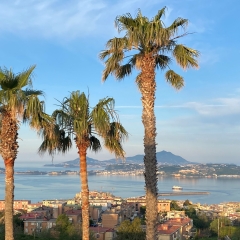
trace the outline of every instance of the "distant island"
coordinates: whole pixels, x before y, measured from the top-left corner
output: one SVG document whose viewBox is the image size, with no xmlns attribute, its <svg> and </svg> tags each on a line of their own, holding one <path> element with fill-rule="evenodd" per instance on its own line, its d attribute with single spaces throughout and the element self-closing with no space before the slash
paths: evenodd
<svg viewBox="0 0 240 240">
<path fill-rule="evenodd" d="M 143 154 L 139 154 L 131 157 L 126 157 L 126 159 L 124 162 L 121 160 L 111 159 L 102 161 L 87 157 L 87 163 L 89 167 L 106 167 L 107 165 L 114 164 L 124 163 L 131 164 L 143 164 L 143 160 L 144 156 Z M 156 153 L 157 161 L 159 165 L 182 165 L 195 164 L 192 162 L 188 161 L 185 159 L 170 152 L 165 151 L 161 151 Z M 50 167 L 56 167 L 75 168 L 79 168 L 79 158 L 77 158 L 77 159 L 55 164 L 46 164 L 43 166 Z"/>
</svg>

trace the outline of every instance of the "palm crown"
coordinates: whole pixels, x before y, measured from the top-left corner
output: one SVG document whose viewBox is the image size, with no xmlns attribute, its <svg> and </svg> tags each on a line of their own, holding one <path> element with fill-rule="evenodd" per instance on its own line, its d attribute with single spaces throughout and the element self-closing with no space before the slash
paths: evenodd
<svg viewBox="0 0 240 240">
<path fill-rule="evenodd" d="M 55 133 L 50 138 L 47 131 L 45 133 L 44 140 L 39 149 L 40 152 L 48 151 L 51 155 L 57 152 L 61 152 L 65 153 L 72 145 L 71 140 L 73 137 L 77 145 L 87 144 L 86 147 L 96 152 L 101 149 L 101 145 L 100 140 L 96 137 L 100 137 L 103 139 L 104 145 L 110 152 L 114 152 L 117 157 L 124 157 L 124 152 L 121 143 L 127 136 L 127 132 L 119 122 L 118 120 L 118 116 L 114 110 L 114 99 L 110 98 L 105 98 L 99 101 L 95 107 L 91 109 L 89 105 L 89 98 L 84 93 L 77 91 L 71 93 L 70 97 L 65 99 L 64 101 L 60 103 L 61 108 L 54 111 L 52 115 L 56 122 L 55 129 Z"/>
<path fill-rule="evenodd" d="M 34 65 L 25 71 L 16 75 L 10 70 L 6 69 L 0 69 L 0 88 L 1 86 L 0 95 L 0 106 L 1 112 L 4 111 L 11 112 L 12 119 L 13 118 L 23 119 L 23 122 L 29 121 L 31 127 L 35 128 L 40 129 L 41 121 L 42 116 L 43 118 L 44 112 L 44 106 L 43 101 L 40 101 L 39 96 L 43 95 L 42 91 L 32 89 L 32 79 L 31 79 L 33 71 L 35 67 Z"/>
<path fill-rule="evenodd" d="M 184 69 L 191 67 L 198 67 L 197 59 L 199 52 L 182 44 L 177 44 L 177 40 L 187 34 L 185 30 L 188 23 L 188 19 L 178 18 L 167 28 L 162 21 L 161 18 L 165 13 L 166 7 L 162 8 L 164 9 L 159 10 L 157 15 L 150 20 L 142 15 L 140 9 L 134 19 L 130 13 L 117 17 L 115 21 L 115 25 L 119 32 L 125 31 L 125 35 L 121 38 L 113 38 L 108 41 L 106 45 L 106 49 L 100 53 L 100 59 L 108 58 L 105 62 L 106 67 L 105 68 L 102 76 L 102 80 L 105 81 L 110 74 L 113 74 L 119 81 L 130 74 L 134 68 L 141 69 L 141 61 L 144 56 L 149 55 L 155 59 L 155 68 L 165 69 L 168 68 L 165 74 L 165 78 L 171 85 L 177 89 L 180 89 L 184 84 L 183 78 L 172 70 L 169 66 L 173 57 L 179 65 Z M 178 35 L 179 28 L 183 28 L 184 32 L 182 35 Z M 127 53 L 132 51 L 132 54 L 128 56 Z M 136 81 L 138 82 L 138 77 Z"/>
</svg>

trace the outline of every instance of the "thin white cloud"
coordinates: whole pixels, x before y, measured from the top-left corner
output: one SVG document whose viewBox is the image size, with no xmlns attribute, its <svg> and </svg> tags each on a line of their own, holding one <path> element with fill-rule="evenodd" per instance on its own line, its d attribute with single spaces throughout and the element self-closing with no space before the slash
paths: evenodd
<svg viewBox="0 0 240 240">
<path fill-rule="evenodd" d="M 114 30 L 114 20 L 117 15 L 129 12 L 134 16 L 138 8 L 147 7 L 143 9 L 144 14 L 148 14 L 148 10 L 157 3 L 148 4 L 141 0 L 117 1 L 99 0 L 71 0 L 67 1 L 53 0 L 24 0 L 26 1 L 14 0 L 11 1 L 5 0 L 0 1 L 0 32 L 8 32 L 27 37 L 29 36 L 33 36 L 49 38 L 60 37 L 64 39 L 74 39 L 91 34 L 101 33 L 102 36 L 110 31 L 111 37 Z"/>
<path fill-rule="evenodd" d="M 240 112 L 240 97 L 235 97 L 230 98 L 219 98 L 212 100 L 211 99 L 211 103 L 193 102 L 187 102 L 180 105 L 156 105 L 155 108 L 183 108 L 193 110 L 197 112 L 198 114 L 206 116 L 222 116 L 226 115 L 239 114 Z M 131 105 L 127 105 L 125 106 L 116 106 L 116 108 L 129 109 L 142 109 L 142 106 Z"/>
</svg>

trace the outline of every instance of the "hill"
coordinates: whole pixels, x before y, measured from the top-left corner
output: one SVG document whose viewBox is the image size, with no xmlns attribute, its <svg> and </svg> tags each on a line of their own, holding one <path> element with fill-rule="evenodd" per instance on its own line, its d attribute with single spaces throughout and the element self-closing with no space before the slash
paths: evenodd
<svg viewBox="0 0 240 240">
<path fill-rule="evenodd" d="M 157 160 L 158 164 L 165 165 L 185 165 L 193 163 L 191 162 L 190 162 L 180 156 L 174 155 L 173 153 L 165 151 L 161 151 L 156 153 Z M 101 167 L 107 166 L 107 165 L 111 164 L 122 163 L 122 160 L 119 160 L 113 159 L 101 161 L 91 158 L 87 157 L 87 162 L 88 166 Z M 49 166 L 58 167 L 79 167 L 79 158 L 76 159 L 56 164 L 47 164 L 43 166 L 51 167 Z M 126 157 L 125 163 L 143 164 L 143 160 L 144 156 L 143 154 L 139 154 L 131 157 Z"/>
</svg>

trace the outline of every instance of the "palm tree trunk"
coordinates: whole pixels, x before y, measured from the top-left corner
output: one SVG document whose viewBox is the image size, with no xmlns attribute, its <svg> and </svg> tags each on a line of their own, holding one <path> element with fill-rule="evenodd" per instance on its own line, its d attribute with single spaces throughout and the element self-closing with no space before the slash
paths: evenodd
<svg viewBox="0 0 240 240">
<path fill-rule="evenodd" d="M 13 234 L 13 216 L 14 212 L 13 208 L 14 194 L 14 161 L 11 159 L 9 159 L 4 161 L 5 167 L 5 240 L 12 240 L 14 239 Z"/>
<path fill-rule="evenodd" d="M 14 164 L 17 154 L 18 145 L 17 140 L 18 132 L 17 134 L 18 129 L 17 120 L 13 119 L 10 111 L 2 111 L 2 122 L 0 134 L 0 151 L 1 155 L 4 160 L 5 168 L 5 240 L 14 240 L 13 233 L 13 216 L 14 212 L 13 208 L 14 194 Z"/>
<path fill-rule="evenodd" d="M 142 94 L 142 104 L 143 108 L 142 115 L 142 120 L 144 127 L 144 150 L 145 180 L 146 202 L 146 240 L 153 240 L 157 239 L 157 216 L 158 212 L 157 205 L 157 198 L 158 194 L 157 183 L 157 170 L 156 147 L 156 122 L 154 110 L 155 94 L 156 89 L 155 74 L 155 59 L 151 55 L 147 55 L 142 58 L 141 64 L 141 72 L 139 76 L 139 87 Z"/>
<path fill-rule="evenodd" d="M 88 184 L 87 165 L 86 157 L 87 153 L 87 144 L 79 144 L 78 147 L 79 151 L 80 165 L 80 170 L 81 186 L 81 190 L 82 210 L 82 240 L 89 240 L 89 191 Z"/>
</svg>

